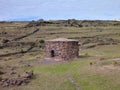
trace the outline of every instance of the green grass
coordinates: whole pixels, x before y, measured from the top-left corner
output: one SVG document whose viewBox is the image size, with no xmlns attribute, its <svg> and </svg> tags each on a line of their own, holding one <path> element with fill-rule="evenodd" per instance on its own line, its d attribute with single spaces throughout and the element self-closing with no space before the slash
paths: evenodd
<svg viewBox="0 0 120 90">
<path fill-rule="evenodd" d="M 67 73 L 70 73 L 71 75 L 80 86 L 81 86 L 82 90 L 119 90 L 120 86 L 117 84 L 120 84 L 119 81 L 120 79 L 118 78 L 120 75 L 120 73 L 117 71 L 107 71 L 107 73 L 103 71 L 95 71 L 94 68 L 93 70 L 89 64 L 91 62 L 97 61 L 95 60 L 91 60 L 94 58 L 87 58 L 87 60 L 82 60 L 67 62 L 69 63 L 57 64 L 47 65 L 35 66 L 31 68 L 27 68 L 24 70 L 30 71 L 28 70 L 33 70 L 35 74 L 35 78 L 31 81 L 31 83 L 25 86 L 21 86 L 16 89 L 21 90 L 54 90 L 76 90 L 75 86 L 70 82 L 68 78 Z"/>
<path fill-rule="evenodd" d="M 80 53 L 87 53 L 91 56 L 95 56 L 107 58 L 115 58 L 120 57 L 120 56 L 119 52 L 120 54 L 120 50 L 118 50 L 120 47 L 119 43 L 118 45 L 109 45 L 97 46 L 97 47 L 84 50 L 80 51 Z"/>
</svg>

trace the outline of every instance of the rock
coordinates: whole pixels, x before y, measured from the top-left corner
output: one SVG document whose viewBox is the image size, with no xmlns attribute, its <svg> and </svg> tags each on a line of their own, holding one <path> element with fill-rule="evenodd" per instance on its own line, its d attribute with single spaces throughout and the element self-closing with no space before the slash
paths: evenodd
<svg viewBox="0 0 120 90">
<path fill-rule="evenodd" d="M 11 80 L 9 78 L 6 82 L 6 83 L 10 83 Z"/>
<path fill-rule="evenodd" d="M 16 74 L 16 72 L 11 72 L 10 75 Z"/>
<path fill-rule="evenodd" d="M 8 83 L 5 83 L 1 86 L 6 87 L 10 86 L 9 85 Z"/>
<path fill-rule="evenodd" d="M 0 81 L 4 82 L 8 80 L 8 78 L 2 78 L 2 80 Z"/>
<path fill-rule="evenodd" d="M 4 87 L 13 86 L 17 86 L 24 85 L 28 83 L 29 83 L 29 78 L 30 80 L 33 76 L 33 72 L 26 72 L 21 75 L 18 76 L 20 77 L 15 78 L 2 78 L 1 77 L 0 86 Z M 11 72 L 11 75 L 15 73 L 16 72 Z"/>
<path fill-rule="evenodd" d="M 29 78 L 29 79 L 33 77 L 33 72 L 26 72 L 22 74 L 21 77 L 25 78 Z"/>
<path fill-rule="evenodd" d="M 11 67 L 11 70 L 14 70 L 18 67 Z"/>
<path fill-rule="evenodd" d="M 17 80 L 13 79 L 11 83 L 11 85 L 15 85 L 17 82 Z"/>
<path fill-rule="evenodd" d="M 16 85 L 18 85 L 18 86 L 22 84 L 24 82 L 21 80 L 17 80 Z"/>
<path fill-rule="evenodd" d="M 30 66 L 32 65 L 29 64 L 25 65 L 25 67 L 32 67 Z"/>
</svg>

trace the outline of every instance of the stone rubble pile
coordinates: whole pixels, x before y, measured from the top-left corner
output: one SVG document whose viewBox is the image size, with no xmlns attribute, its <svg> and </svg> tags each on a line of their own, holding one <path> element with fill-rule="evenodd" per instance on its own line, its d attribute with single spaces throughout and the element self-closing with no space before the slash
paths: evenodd
<svg viewBox="0 0 120 90">
<path fill-rule="evenodd" d="M 34 75 L 33 72 L 24 72 L 24 73 L 20 75 L 19 74 L 17 78 L 1 78 L 0 80 L 0 84 L 2 87 L 15 86 L 25 85 L 25 84 L 29 83 L 29 80 L 32 79 L 33 75 Z"/>
</svg>

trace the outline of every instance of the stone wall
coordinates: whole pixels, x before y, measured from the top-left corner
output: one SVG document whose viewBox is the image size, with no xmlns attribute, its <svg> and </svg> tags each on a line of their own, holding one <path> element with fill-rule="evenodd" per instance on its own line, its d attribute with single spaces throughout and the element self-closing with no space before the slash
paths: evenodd
<svg viewBox="0 0 120 90">
<path fill-rule="evenodd" d="M 67 60 L 75 58 L 79 57 L 78 56 L 79 49 L 78 42 L 76 41 L 46 41 L 45 44 L 45 54 L 46 52 L 45 58 L 57 60 L 55 61 L 66 60 Z M 51 56 L 51 51 L 54 51 L 54 57 Z"/>
</svg>

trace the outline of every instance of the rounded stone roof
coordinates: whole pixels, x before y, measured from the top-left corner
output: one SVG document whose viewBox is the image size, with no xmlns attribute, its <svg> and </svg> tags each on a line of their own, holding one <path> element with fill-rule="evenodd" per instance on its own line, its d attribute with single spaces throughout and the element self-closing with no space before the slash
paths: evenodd
<svg viewBox="0 0 120 90">
<path fill-rule="evenodd" d="M 48 41 L 77 41 L 78 43 L 78 40 L 74 39 L 61 38 L 55 38 L 57 39 L 45 40 Z"/>
</svg>

